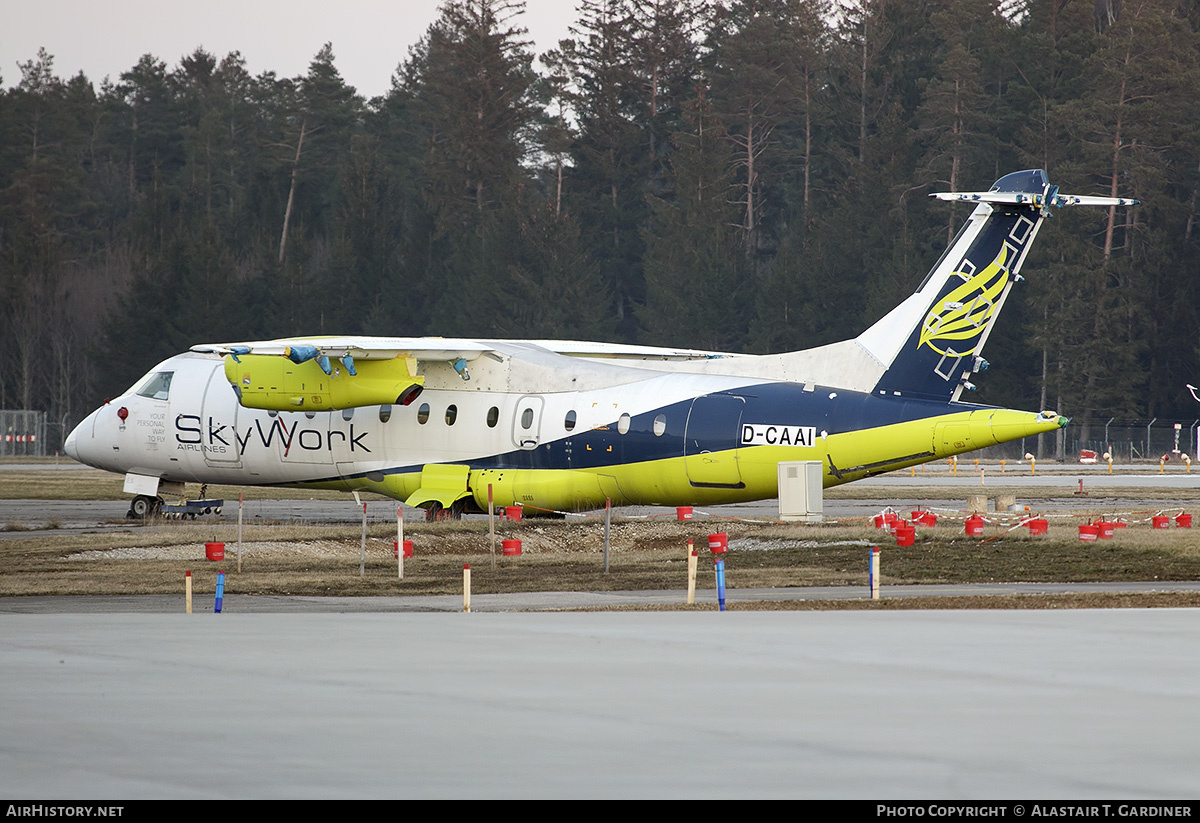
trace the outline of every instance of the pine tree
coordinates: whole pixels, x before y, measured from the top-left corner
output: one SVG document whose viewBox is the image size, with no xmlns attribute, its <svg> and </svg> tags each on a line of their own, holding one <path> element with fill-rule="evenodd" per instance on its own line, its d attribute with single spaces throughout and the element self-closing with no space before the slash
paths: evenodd
<svg viewBox="0 0 1200 823">
<path fill-rule="evenodd" d="M 635 67 L 633 8 L 628 0 L 583 0 L 579 5 L 580 22 L 570 30 L 574 36 L 561 44 L 561 57 L 572 87 L 571 102 L 578 128 L 567 178 L 567 203 L 580 228 L 586 245 L 613 297 L 612 305 L 618 320 L 618 335 L 630 338 L 634 306 L 642 301 L 642 243 L 640 230 L 647 216 L 646 195 L 650 164 L 641 126 L 646 111 L 639 106 L 640 89 Z"/>
<path fill-rule="evenodd" d="M 1111 196 L 1121 195 L 1148 199 L 1148 210 L 1108 210 L 1099 239 L 1077 257 L 1068 284 L 1056 283 L 1057 288 L 1076 289 L 1074 310 L 1066 319 L 1075 327 L 1070 330 L 1069 375 L 1058 376 L 1065 399 L 1080 413 L 1083 440 L 1095 415 L 1145 413 L 1146 390 L 1150 376 L 1149 341 L 1172 339 L 1172 332 L 1156 320 L 1167 309 L 1148 300 L 1162 292 L 1161 265 L 1146 265 L 1144 261 L 1163 258 L 1152 245 L 1164 237 L 1155 224 L 1170 211 L 1167 199 L 1145 198 L 1148 191 L 1163 191 L 1173 148 L 1180 145 L 1184 132 L 1168 112 L 1180 109 L 1180 102 L 1194 97 L 1198 87 L 1195 59 L 1198 41 L 1192 28 L 1175 14 L 1173 3 L 1150 2 L 1128 5 L 1092 40 L 1092 50 L 1082 63 L 1081 71 L 1089 80 L 1084 94 L 1057 105 L 1050 115 L 1075 150 L 1059 172 L 1075 185 Z M 1153 362 L 1161 382 L 1160 360 L 1188 361 L 1156 356 Z"/>
<path fill-rule="evenodd" d="M 765 241 L 763 226 L 767 198 L 766 191 L 779 167 L 791 163 L 776 132 L 791 113 L 797 89 L 804 87 L 793 56 L 788 52 L 793 43 L 790 12 L 786 0 L 738 0 L 721 16 L 711 37 L 713 62 L 712 96 L 714 109 L 724 122 L 728 140 L 733 144 L 741 228 L 746 255 L 760 273 L 763 269 L 762 260 Z"/>
<path fill-rule="evenodd" d="M 633 30 L 633 72 L 637 79 L 638 93 L 633 116 L 643 125 L 647 156 L 653 166 L 649 172 L 653 177 L 649 183 L 652 191 L 670 151 L 670 136 L 685 126 L 685 109 L 701 73 L 699 45 L 710 16 L 701 0 L 631 0 L 630 19 Z"/>
<path fill-rule="evenodd" d="M 504 271 L 476 285 L 486 292 L 490 310 L 486 316 L 485 331 L 503 337 L 561 339 L 609 339 L 612 331 L 608 293 L 594 263 L 584 250 L 578 227 L 569 214 L 556 214 L 548 202 L 540 209 L 531 209 L 528 217 L 518 228 L 520 239 L 517 252 Z"/>
<path fill-rule="evenodd" d="M 653 215 L 646 231 L 646 303 L 638 313 L 643 327 L 642 339 L 649 344 L 686 346 L 722 351 L 738 351 L 745 345 L 753 285 L 742 239 L 735 226 L 738 210 L 730 204 L 735 179 L 731 144 L 700 87 L 689 109 L 689 130 L 675 134 L 669 165 L 672 199 L 653 198 Z"/>
<path fill-rule="evenodd" d="M 921 105 L 917 112 L 917 122 L 925 147 L 925 163 L 932 180 L 952 192 L 962 190 L 965 180 L 972 179 L 977 168 L 981 168 L 997 124 L 988 110 L 989 100 L 984 86 L 983 53 L 986 45 L 996 40 L 1005 23 L 996 11 L 996 0 L 973 0 L 951 4 L 931 15 L 931 27 L 941 43 L 935 73 L 924 85 Z M 952 241 L 959 222 L 957 213 L 951 212 L 945 242 Z"/>
<path fill-rule="evenodd" d="M 526 165 L 536 124 L 532 58 L 517 20 L 524 4 L 507 0 L 464 0 L 446 3 L 407 73 L 414 116 L 420 120 L 427 141 L 420 173 L 430 220 L 427 244 L 431 265 L 425 283 L 433 322 L 442 333 L 469 333 L 485 320 L 488 311 L 485 296 L 471 286 L 496 271 L 503 271 L 514 253 L 515 230 L 527 205 L 531 180 Z"/>
<path fill-rule="evenodd" d="M 291 171 L 289 191 L 279 244 L 279 262 L 284 262 L 294 210 L 314 232 L 324 234 L 331 216 L 330 210 L 340 183 L 341 165 L 350 147 L 351 139 L 362 113 L 362 102 L 353 89 L 345 84 L 335 66 L 331 43 L 326 43 L 310 63 L 308 74 L 299 83 L 300 109 L 296 114 L 299 120 L 295 143 L 295 156 Z"/>
<path fill-rule="evenodd" d="M 0 99 L 3 123 L 0 130 L 8 138 L 2 151 L 6 167 L 0 174 L 0 319 L 8 332 L 0 342 L 0 356 L 9 365 L 0 376 L 0 394 L 14 397 L 21 408 L 47 408 L 60 414 L 70 411 L 70 392 L 76 388 L 71 359 L 84 335 L 70 323 L 70 309 L 79 307 L 70 300 L 78 260 L 86 254 L 93 239 L 94 204 L 90 201 L 83 161 L 87 137 L 85 125 L 96 102 L 77 78 L 65 83 L 53 73 L 53 57 L 42 49 L 36 58 L 20 64 L 21 81 Z"/>
</svg>

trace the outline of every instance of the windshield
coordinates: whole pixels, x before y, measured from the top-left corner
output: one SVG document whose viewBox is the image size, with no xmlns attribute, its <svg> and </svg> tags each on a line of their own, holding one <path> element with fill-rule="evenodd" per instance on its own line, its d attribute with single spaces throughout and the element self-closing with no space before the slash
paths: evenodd
<svg viewBox="0 0 1200 823">
<path fill-rule="evenodd" d="M 166 371 L 153 373 L 143 382 L 136 392 L 136 395 L 159 400 L 167 400 L 174 372 Z"/>
</svg>

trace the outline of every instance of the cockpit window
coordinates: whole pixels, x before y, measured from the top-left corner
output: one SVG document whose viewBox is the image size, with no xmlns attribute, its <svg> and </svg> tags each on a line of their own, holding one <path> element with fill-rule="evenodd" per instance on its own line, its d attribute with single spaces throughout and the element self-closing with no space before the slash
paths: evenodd
<svg viewBox="0 0 1200 823">
<path fill-rule="evenodd" d="M 150 376 L 137 391 L 136 395 L 159 400 L 167 400 L 174 372 L 166 372 L 158 372 Z"/>
</svg>

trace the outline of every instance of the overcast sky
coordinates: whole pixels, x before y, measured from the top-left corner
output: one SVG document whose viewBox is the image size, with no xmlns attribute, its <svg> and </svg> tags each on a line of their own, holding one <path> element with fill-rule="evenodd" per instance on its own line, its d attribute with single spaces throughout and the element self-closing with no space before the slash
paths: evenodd
<svg viewBox="0 0 1200 823">
<path fill-rule="evenodd" d="M 206 0 L 187 4 L 166 0 L 14 0 L 6 6 L 0 37 L 0 76 L 6 89 L 20 80 L 19 63 L 33 59 L 42 46 L 54 57 L 54 73 L 65 80 L 82 70 L 97 88 L 106 75 L 115 82 L 145 54 L 152 54 L 174 68 L 182 57 L 201 47 L 220 58 L 232 51 L 240 51 L 252 75 L 271 70 L 284 77 L 306 74 L 309 62 L 325 42 L 332 42 L 336 65 L 345 81 L 366 98 L 386 93 L 394 71 L 435 18 L 442 0 Z M 526 11 L 521 20 L 538 54 L 556 45 L 574 19 L 575 0 L 526 0 Z"/>
</svg>

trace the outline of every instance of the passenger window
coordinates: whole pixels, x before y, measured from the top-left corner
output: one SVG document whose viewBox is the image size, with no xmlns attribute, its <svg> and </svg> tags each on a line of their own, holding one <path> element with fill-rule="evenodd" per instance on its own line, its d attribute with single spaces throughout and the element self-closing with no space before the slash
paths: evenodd
<svg viewBox="0 0 1200 823">
<path fill-rule="evenodd" d="M 653 432 L 655 436 L 662 436 L 665 432 L 667 423 L 665 414 L 659 414 L 654 418 L 653 425 Z"/>
<path fill-rule="evenodd" d="M 417 418 L 418 423 L 423 425 L 428 421 L 430 414 L 430 405 L 424 402 L 418 409 Z"/>
<path fill-rule="evenodd" d="M 379 418 L 381 423 L 387 423 L 392 413 L 392 406 L 389 404 L 380 405 L 379 412 Z"/>
<path fill-rule="evenodd" d="M 457 410 L 456 406 L 452 404 L 447 407 L 445 415 L 445 419 L 446 425 L 451 426 L 455 423 L 457 416 Z"/>
<path fill-rule="evenodd" d="M 629 432 L 631 422 L 631 418 L 628 413 L 624 413 L 619 417 L 617 428 L 619 433 L 623 435 Z"/>
<path fill-rule="evenodd" d="M 499 417 L 499 412 L 498 408 L 493 406 L 489 410 L 487 416 L 487 423 L 488 427 L 493 428 L 497 425 Z"/>
<path fill-rule="evenodd" d="M 564 427 L 567 432 L 571 432 L 575 428 L 577 419 L 576 413 L 573 409 L 567 412 L 564 422 Z"/>
<path fill-rule="evenodd" d="M 169 391 L 173 376 L 173 372 L 158 372 L 153 375 L 143 383 L 136 393 L 136 395 L 158 400 L 167 400 L 169 397 Z"/>
<path fill-rule="evenodd" d="M 532 408 L 527 408 L 522 412 L 521 423 L 522 428 L 529 429 L 532 425 L 534 418 L 534 412 Z"/>
<path fill-rule="evenodd" d="M 352 420 L 354 413 L 354 407 L 342 409 L 342 416 L 344 420 L 348 421 Z"/>
</svg>

